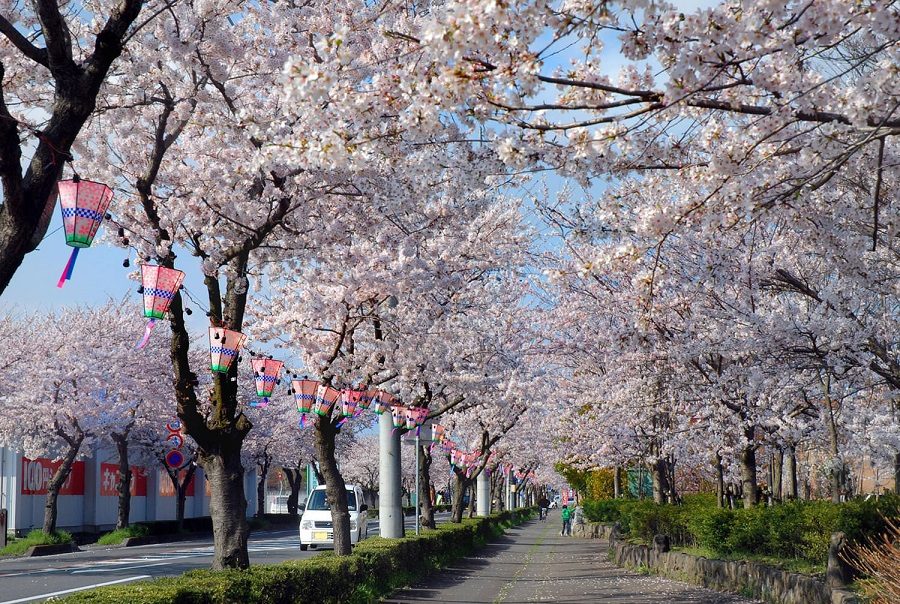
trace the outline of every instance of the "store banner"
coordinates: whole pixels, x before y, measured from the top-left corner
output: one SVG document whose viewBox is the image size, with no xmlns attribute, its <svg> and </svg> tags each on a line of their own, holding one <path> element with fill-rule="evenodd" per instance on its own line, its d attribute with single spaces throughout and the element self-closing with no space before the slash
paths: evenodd
<svg viewBox="0 0 900 604">
<path fill-rule="evenodd" d="M 168 497 L 172 497 L 176 496 L 176 491 L 171 479 L 165 470 L 159 470 L 159 488 L 158 492 L 159 496 Z M 193 475 L 186 489 L 186 497 L 192 497 L 195 493 L 195 479 L 196 474 Z M 181 470 L 178 474 L 179 483 L 183 481 L 187 474 L 187 470 Z"/>
<path fill-rule="evenodd" d="M 62 460 L 53 461 L 45 458 L 30 459 L 23 456 L 22 461 L 21 482 L 21 495 L 46 495 L 48 484 L 54 474 L 62 464 Z M 59 495 L 85 495 L 85 464 L 81 461 L 75 461 L 72 466 L 71 472 L 61 488 Z"/>
<path fill-rule="evenodd" d="M 101 463 L 100 496 L 118 496 L 119 464 Z M 148 484 L 146 471 L 142 468 L 137 466 L 131 466 L 131 477 L 130 492 L 133 497 L 140 497 L 147 496 Z"/>
</svg>

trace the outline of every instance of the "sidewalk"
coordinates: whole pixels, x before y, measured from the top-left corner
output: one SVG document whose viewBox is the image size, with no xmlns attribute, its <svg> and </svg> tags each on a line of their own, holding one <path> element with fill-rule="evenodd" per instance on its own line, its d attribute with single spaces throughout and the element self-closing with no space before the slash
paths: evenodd
<svg viewBox="0 0 900 604">
<path fill-rule="evenodd" d="M 561 602 L 583 604 L 751 604 L 757 601 L 733 595 L 719 593 L 687 584 L 651 576 L 642 575 L 615 567 L 607 559 L 607 541 L 559 536 L 561 521 L 558 511 L 553 511 L 546 523 L 533 519 L 507 533 L 472 556 L 459 561 L 450 568 L 433 574 L 411 587 L 398 592 L 382 602 L 394 604 L 429 602 L 469 604 L 517 604 L 539 602 Z"/>
</svg>

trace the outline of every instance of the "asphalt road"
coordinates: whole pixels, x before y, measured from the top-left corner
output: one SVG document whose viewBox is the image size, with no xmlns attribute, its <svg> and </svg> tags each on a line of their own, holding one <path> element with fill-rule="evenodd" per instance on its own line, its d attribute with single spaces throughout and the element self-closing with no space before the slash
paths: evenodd
<svg viewBox="0 0 900 604">
<path fill-rule="evenodd" d="M 125 583 L 163 576 L 179 575 L 188 570 L 210 567 L 213 553 L 212 537 L 193 541 L 132 547 L 83 546 L 81 552 L 40 557 L 0 559 L 0 604 L 14 604 L 43 601 L 50 598 L 104 585 Z M 251 564 L 276 564 L 289 560 L 306 558 L 316 555 L 320 550 L 301 551 L 298 530 L 280 530 L 251 534 L 248 547 Z M 378 520 L 369 520 L 368 532 L 369 536 L 378 534 Z M 406 518 L 407 534 L 414 532 L 414 518 Z M 446 520 L 447 513 L 436 518 L 439 523 Z"/>
</svg>

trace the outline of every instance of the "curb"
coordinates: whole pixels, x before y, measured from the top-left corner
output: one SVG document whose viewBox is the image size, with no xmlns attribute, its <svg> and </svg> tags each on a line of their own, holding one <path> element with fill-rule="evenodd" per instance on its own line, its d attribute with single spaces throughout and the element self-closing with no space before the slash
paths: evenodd
<svg viewBox="0 0 900 604">
<path fill-rule="evenodd" d="M 76 544 L 72 543 L 67 543 L 65 544 L 37 545 L 29 547 L 23 555 L 25 557 L 45 556 L 66 553 L 72 553 L 80 551 Z"/>
</svg>

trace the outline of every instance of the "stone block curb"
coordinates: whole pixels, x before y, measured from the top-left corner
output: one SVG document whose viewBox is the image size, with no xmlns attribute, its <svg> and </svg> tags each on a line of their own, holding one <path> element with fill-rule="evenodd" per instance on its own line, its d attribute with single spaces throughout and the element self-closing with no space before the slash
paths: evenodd
<svg viewBox="0 0 900 604">
<path fill-rule="evenodd" d="M 76 544 L 72 543 L 66 543 L 64 544 L 34 545 L 27 549 L 23 556 L 28 557 L 52 555 L 66 553 L 71 553 L 80 551 Z"/>
</svg>

